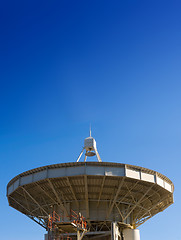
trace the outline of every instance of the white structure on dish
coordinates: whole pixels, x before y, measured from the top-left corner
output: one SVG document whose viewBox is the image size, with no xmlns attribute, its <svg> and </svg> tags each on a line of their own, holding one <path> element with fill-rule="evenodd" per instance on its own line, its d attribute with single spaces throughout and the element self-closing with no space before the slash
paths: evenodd
<svg viewBox="0 0 181 240">
<path fill-rule="evenodd" d="M 91 157 L 96 155 L 98 162 L 102 162 L 102 161 L 99 154 L 96 146 L 96 142 L 94 138 L 91 135 L 91 128 L 90 131 L 90 136 L 84 140 L 84 146 L 77 160 L 78 163 L 85 149 L 86 151 L 84 161 L 85 163 L 87 158 L 87 157 Z"/>
</svg>

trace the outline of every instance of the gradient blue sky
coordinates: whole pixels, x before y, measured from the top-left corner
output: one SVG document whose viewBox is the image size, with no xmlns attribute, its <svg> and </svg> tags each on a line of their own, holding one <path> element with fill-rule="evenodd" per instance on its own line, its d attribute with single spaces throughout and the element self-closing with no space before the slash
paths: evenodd
<svg viewBox="0 0 181 240">
<path fill-rule="evenodd" d="M 96 139 L 99 152 L 103 161 L 119 162 L 138 165 L 156 170 L 169 177 L 175 183 L 175 203 L 165 211 L 152 218 L 140 227 L 141 233 L 141 240 L 171 240 L 180 240 L 181 186 L 180 188 L 181 145 L 181 1 L 156 0 L 148 1 L 143 0 L 121 1 L 94 0 L 78 1 L 69 0 L 35 1 L 6 1 L 0 2 L 0 164 L 0 209 L 1 239 L 14 240 L 36 240 L 43 239 L 44 230 L 25 216 L 8 206 L 6 195 L 6 185 L 14 176 L 24 171 L 44 165 L 55 163 L 75 161 L 82 147 L 84 138 L 88 136 L 90 121 L 92 125 L 92 134 Z"/>
</svg>

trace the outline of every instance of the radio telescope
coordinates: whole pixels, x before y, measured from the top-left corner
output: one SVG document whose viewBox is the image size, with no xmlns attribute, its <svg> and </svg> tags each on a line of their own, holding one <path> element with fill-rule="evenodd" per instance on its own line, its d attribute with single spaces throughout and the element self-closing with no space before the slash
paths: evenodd
<svg viewBox="0 0 181 240">
<path fill-rule="evenodd" d="M 95 140 L 92 136 L 90 131 L 90 136 L 85 139 L 83 149 L 76 162 L 70 162 L 45 166 L 33 169 L 22 173 L 12 179 L 7 186 L 7 196 L 10 206 L 21 212 L 44 228 L 47 232 L 45 235 L 45 240 L 82 239 L 109 240 L 140 240 L 140 236 L 138 227 L 156 214 L 164 210 L 173 203 L 173 198 L 174 186 L 170 179 L 163 175 L 155 171 L 146 168 L 125 164 L 109 162 L 102 162 L 97 149 Z M 87 157 L 95 156 L 97 157 L 97 162 L 86 161 Z M 80 161 L 82 155 L 85 149 L 84 161 Z"/>
</svg>

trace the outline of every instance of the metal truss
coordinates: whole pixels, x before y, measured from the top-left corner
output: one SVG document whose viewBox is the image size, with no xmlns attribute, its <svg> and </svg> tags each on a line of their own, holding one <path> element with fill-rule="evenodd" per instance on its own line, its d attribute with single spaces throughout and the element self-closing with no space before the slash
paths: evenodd
<svg viewBox="0 0 181 240">
<path fill-rule="evenodd" d="M 29 214 L 22 213 L 40 225 L 46 229 L 47 229 L 47 225 L 44 219 L 38 216 L 34 216 L 34 214 L 29 210 L 25 207 L 19 202 L 11 196 L 9 196 L 12 200 L 27 212 Z"/>
</svg>

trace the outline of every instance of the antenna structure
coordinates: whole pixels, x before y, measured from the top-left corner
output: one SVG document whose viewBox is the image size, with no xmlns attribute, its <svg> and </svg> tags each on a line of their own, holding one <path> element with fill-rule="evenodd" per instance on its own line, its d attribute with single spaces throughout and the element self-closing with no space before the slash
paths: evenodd
<svg viewBox="0 0 181 240">
<path fill-rule="evenodd" d="M 80 162 L 79 161 L 85 149 L 86 153 L 85 151 L 84 163 L 85 161 L 86 163 L 87 157 L 91 157 L 96 155 L 98 162 L 102 162 L 102 161 L 99 154 L 96 146 L 96 142 L 94 138 L 91 135 L 91 124 L 90 127 L 89 134 L 90 136 L 84 140 L 84 146 L 76 162 Z"/>
<path fill-rule="evenodd" d="M 171 180 L 162 174 L 152 170 L 137 166 L 115 162 L 102 162 L 96 147 L 96 141 L 91 135 L 91 127 L 89 132 L 90 136 L 84 140 L 84 146 L 76 162 L 59 163 L 40 167 L 27 171 L 16 176 L 7 184 L 7 196 L 9 205 L 24 214 L 44 228 L 46 232 L 44 240 L 81 240 L 85 239 L 104 240 L 140 240 L 140 236 L 138 227 L 145 222 L 158 213 L 163 211 L 173 203 L 174 186 Z M 89 157 L 96 155 L 99 162 L 82 162 L 77 163 L 82 155 L 85 149 L 85 157 L 84 161 Z"/>
</svg>

